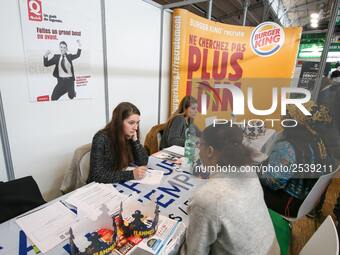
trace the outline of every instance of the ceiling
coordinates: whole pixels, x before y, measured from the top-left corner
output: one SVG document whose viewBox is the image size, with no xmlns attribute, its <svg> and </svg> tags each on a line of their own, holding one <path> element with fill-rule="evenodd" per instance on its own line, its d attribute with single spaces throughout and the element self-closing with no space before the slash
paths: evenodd
<svg viewBox="0 0 340 255">
<path fill-rule="evenodd" d="M 310 25 L 310 15 L 317 12 L 320 16 L 318 30 L 327 29 L 331 10 L 334 0 L 249 0 L 248 10 L 246 22 L 246 25 L 251 26 L 255 26 L 260 23 L 267 20 L 278 22 L 285 26 L 303 26 L 305 31 L 314 29 Z M 243 19 L 244 7 L 246 0 L 213 0 L 212 5 L 212 20 L 227 24 L 242 25 Z M 198 15 L 206 17 L 208 10 L 208 2 L 203 2 L 180 7 L 186 9 Z M 153 0 L 162 5 L 178 2 L 182 2 L 182 0 Z M 275 14 L 279 11 L 279 15 Z"/>
</svg>

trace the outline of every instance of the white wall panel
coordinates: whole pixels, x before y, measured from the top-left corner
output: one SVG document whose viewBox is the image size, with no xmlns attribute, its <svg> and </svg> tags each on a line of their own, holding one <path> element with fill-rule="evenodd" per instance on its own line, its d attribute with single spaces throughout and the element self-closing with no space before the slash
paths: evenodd
<svg viewBox="0 0 340 255">
<path fill-rule="evenodd" d="M 93 70 L 91 81 L 97 88 L 94 95 L 94 99 L 46 102 L 42 103 L 30 103 L 24 63 L 23 40 L 21 30 L 18 1 L 6 0 L 0 0 L 4 8 L 0 17 L 0 29 L 5 32 L 1 38 L 0 57 L 0 83 L 12 156 L 14 170 L 16 178 L 28 175 L 33 175 L 46 199 L 50 199 L 59 195 L 59 188 L 65 170 L 69 164 L 75 148 L 83 144 L 91 142 L 94 132 L 105 124 L 105 115 L 103 69 L 101 27 L 101 16 L 100 1 L 84 0 L 84 5 L 87 5 L 95 23 L 97 35 L 93 40 L 93 44 L 91 49 L 92 59 L 91 65 Z"/>
<path fill-rule="evenodd" d="M 161 10 L 151 5 L 140 0 L 118 1 L 107 0 L 105 3 L 106 11 L 106 25 L 107 49 L 109 97 L 110 117 L 113 109 L 119 103 L 123 101 L 128 101 L 136 105 L 141 112 L 141 124 L 142 142 L 146 134 L 153 125 L 157 124 L 158 114 L 159 62 L 160 34 L 160 26 Z"/>
</svg>

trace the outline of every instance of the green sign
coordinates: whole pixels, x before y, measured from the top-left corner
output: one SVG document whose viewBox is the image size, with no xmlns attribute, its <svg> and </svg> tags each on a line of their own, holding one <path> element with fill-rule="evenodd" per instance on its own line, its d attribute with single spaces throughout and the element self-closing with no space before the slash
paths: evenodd
<svg viewBox="0 0 340 255">
<path fill-rule="evenodd" d="M 298 54 L 298 58 L 320 58 L 322 53 L 326 38 L 326 34 L 324 33 L 317 33 L 313 34 L 304 34 L 302 35 Z M 335 42 L 330 44 L 329 52 L 340 52 L 340 44 L 339 42 Z"/>
</svg>

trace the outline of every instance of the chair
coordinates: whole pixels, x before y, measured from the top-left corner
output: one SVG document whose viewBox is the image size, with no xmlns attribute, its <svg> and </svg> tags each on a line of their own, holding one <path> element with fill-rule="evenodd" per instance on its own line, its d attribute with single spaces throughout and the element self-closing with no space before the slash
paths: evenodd
<svg viewBox="0 0 340 255">
<path fill-rule="evenodd" d="M 339 244 L 338 235 L 333 221 L 331 216 L 329 215 L 305 245 L 300 252 L 299 255 L 318 255 L 322 254 L 333 255 L 339 255 Z"/>
<path fill-rule="evenodd" d="M 160 124 L 153 126 L 146 136 L 144 144 L 144 147 L 148 153 L 150 155 L 158 151 L 159 151 L 159 149 L 161 137 L 166 125 L 166 123 L 162 123 L 164 124 Z"/>
<path fill-rule="evenodd" d="M 86 183 L 87 179 L 89 175 L 90 167 L 90 159 L 91 151 L 88 151 L 80 160 L 79 164 L 80 172 L 80 177 L 82 181 Z"/>
<path fill-rule="evenodd" d="M 0 182 L 0 223 L 1 223 L 46 203 L 46 202 L 43 198 L 38 186 L 32 176 L 25 177 L 6 182 Z"/>
<path fill-rule="evenodd" d="M 304 200 L 300 207 L 296 218 L 291 218 L 283 217 L 289 221 L 294 221 L 304 216 L 314 209 L 318 203 L 320 199 L 320 198 L 325 191 L 333 176 L 338 172 L 340 167 L 338 167 L 334 172 L 327 174 L 321 176 L 317 181 L 307 196 Z"/>
<path fill-rule="evenodd" d="M 60 188 L 61 192 L 64 194 L 74 190 L 86 184 L 89 173 L 90 166 L 89 162 L 90 157 L 90 153 L 92 144 L 87 144 L 77 148 L 74 153 L 71 164 L 70 165 L 66 172 L 65 172 L 63 181 Z"/>
</svg>

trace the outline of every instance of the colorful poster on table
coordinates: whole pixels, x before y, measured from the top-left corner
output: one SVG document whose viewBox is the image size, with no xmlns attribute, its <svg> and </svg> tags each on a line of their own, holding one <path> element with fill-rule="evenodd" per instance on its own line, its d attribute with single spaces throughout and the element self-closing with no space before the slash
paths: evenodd
<svg viewBox="0 0 340 255">
<path fill-rule="evenodd" d="M 244 118 L 248 119 L 253 118 L 279 118 L 280 108 L 280 103 L 275 112 L 267 116 L 257 116 L 250 112 L 247 106 L 248 98 L 248 88 L 252 89 L 253 95 L 252 102 L 256 109 L 267 109 L 271 107 L 273 100 L 273 88 L 277 88 L 279 93 L 281 88 L 290 86 L 294 71 L 299 43 L 302 29 L 298 27 L 283 28 L 278 24 L 271 22 L 265 22 L 256 27 L 228 25 L 208 20 L 193 14 L 186 10 L 177 9 L 173 12 L 172 35 L 171 97 L 170 111 L 174 112 L 177 108 L 181 99 L 187 95 L 191 95 L 198 100 L 198 110 L 202 114 L 202 94 L 207 96 L 205 115 L 199 114 L 195 121 L 201 127 L 206 126 L 211 118 L 222 118 L 231 117 L 231 110 L 233 99 L 229 89 L 224 86 L 230 84 L 239 88 L 244 94 Z"/>
<path fill-rule="evenodd" d="M 96 3 L 89 1 L 75 0 L 71 1 L 63 0 L 20 0 L 21 21 L 27 77 L 30 101 L 35 102 L 92 98 L 94 86 L 92 82 L 92 73 L 91 64 L 93 56 L 91 53 L 91 38 L 95 37 L 94 20 L 94 16 L 87 10 L 98 8 Z"/>
</svg>

